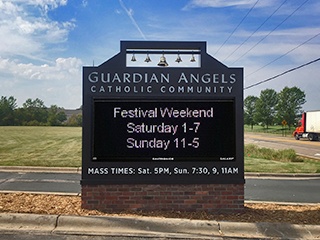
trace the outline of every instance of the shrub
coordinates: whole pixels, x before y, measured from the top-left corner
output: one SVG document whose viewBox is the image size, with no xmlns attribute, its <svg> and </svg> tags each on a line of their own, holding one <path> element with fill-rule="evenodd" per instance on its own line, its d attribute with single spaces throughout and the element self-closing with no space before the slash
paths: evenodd
<svg viewBox="0 0 320 240">
<path fill-rule="evenodd" d="M 249 157 L 267 159 L 280 161 L 291 162 L 303 162 L 303 159 L 299 158 L 296 153 L 295 150 L 291 149 L 276 150 L 268 148 L 260 148 L 257 146 L 253 144 L 247 144 L 249 145 L 245 145 L 245 157 Z"/>
</svg>

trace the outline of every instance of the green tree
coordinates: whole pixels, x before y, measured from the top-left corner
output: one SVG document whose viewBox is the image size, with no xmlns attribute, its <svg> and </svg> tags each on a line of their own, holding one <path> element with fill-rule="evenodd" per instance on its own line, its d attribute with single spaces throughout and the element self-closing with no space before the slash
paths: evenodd
<svg viewBox="0 0 320 240">
<path fill-rule="evenodd" d="M 82 126 L 82 114 L 74 114 L 67 120 L 66 125 L 69 126 Z"/>
<path fill-rule="evenodd" d="M 53 105 L 48 109 L 48 113 L 47 124 L 50 126 L 58 126 L 62 125 L 62 124 L 67 118 L 65 113 L 62 108 L 57 107 L 59 106 Z"/>
<path fill-rule="evenodd" d="M 2 96 L 0 100 L 0 125 L 14 125 L 15 123 L 15 110 L 17 107 L 16 99 L 12 96 L 11 96 L 8 98 L 4 96 Z"/>
<path fill-rule="evenodd" d="M 244 101 L 244 123 L 251 126 L 251 129 L 253 129 L 253 125 L 256 124 L 255 118 L 254 117 L 256 113 L 256 105 L 259 98 L 255 96 L 248 96 Z"/>
<path fill-rule="evenodd" d="M 275 90 L 271 89 L 268 89 L 261 91 L 260 96 L 256 104 L 256 108 L 255 121 L 261 123 L 268 128 L 270 125 L 274 123 L 276 112 L 276 107 L 278 100 L 277 92 Z"/>
<path fill-rule="evenodd" d="M 289 128 L 295 123 L 297 117 L 301 116 L 302 112 L 302 106 L 306 101 L 305 97 L 306 97 L 305 93 L 300 89 L 298 87 L 294 87 L 290 88 L 289 87 L 285 87 L 278 95 L 278 102 L 276 108 L 279 121 L 283 121 L 284 119 L 287 123 Z"/>
<path fill-rule="evenodd" d="M 23 108 L 22 113 L 24 120 L 24 124 L 29 125 L 44 125 L 47 123 L 48 113 L 46 106 L 45 106 L 43 101 L 37 98 L 34 100 L 30 99 L 27 99 L 25 103 L 23 103 Z"/>
</svg>

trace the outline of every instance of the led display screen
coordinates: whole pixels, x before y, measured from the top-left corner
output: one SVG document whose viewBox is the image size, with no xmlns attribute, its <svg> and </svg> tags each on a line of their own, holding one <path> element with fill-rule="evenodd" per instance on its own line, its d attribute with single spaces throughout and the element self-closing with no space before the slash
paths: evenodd
<svg viewBox="0 0 320 240">
<path fill-rule="evenodd" d="M 226 161 L 234 161 L 236 153 L 235 126 L 235 109 L 234 100 L 132 100 L 95 99 L 93 107 L 93 125 L 92 136 L 93 140 L 92 151 L 92 161 L 108 161 L 112 162 L 121 161 Z"/>
</svg>

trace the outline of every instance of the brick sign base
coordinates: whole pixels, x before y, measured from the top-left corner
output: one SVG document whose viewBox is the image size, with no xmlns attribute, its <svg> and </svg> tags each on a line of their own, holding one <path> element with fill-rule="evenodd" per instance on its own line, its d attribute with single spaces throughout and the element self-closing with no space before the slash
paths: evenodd
<svg viewBox="0 0 320 240">
<path fill-rule="evenodd" d="M 170 185 L 166 184 L 162 185 L 138 184 L 137 185 L 127 184 L 121 185 L 82 185 L 82 207 L 86 209 L 95 210 L 106 212 L 132 211 L 141 210 L 147 211 L 160 210 L 168 211 L 172 210 L 179 211 L 205 211 L 209 212 L 236 211 L 242 211 L 244 207 L 244 184 L 210 184 L 188 185 Z"/>
</svg>

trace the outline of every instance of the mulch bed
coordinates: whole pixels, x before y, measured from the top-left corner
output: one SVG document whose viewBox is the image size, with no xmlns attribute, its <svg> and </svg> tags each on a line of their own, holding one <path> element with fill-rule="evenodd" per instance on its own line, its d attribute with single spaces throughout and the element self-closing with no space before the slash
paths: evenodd
<svg viewBox="0 0 320 240">
<path fill-rule="evenodd" d="M 46 195 L 42 194 L 14 193 L 0 193 L 0 213 L 27 213 L 40 214 L 63 215 L 67 215 L 88 216 L 92 215 L 99 216 L 108 216 L 115 215 L 120 216 L 147 216 L 173 218 L 195 219 L 204 220 L 229 221 L 240 222 L 278 222 L 296 224 L 307 224 L 320 225 L 320 204 L 304 205 L 289 205 L 262 203 L 246 203 L 244 211 L 240 213 L 232 213 L 216 214 L 203 211 L 199 212 L 162 211 L 154 211 L 150 212 L 140 211 L 132 211 L 116 213 L 107 213 L 95 210 L 87 210 L 81 208 L 81 197 L 77 196 Z"/>
</svg>

